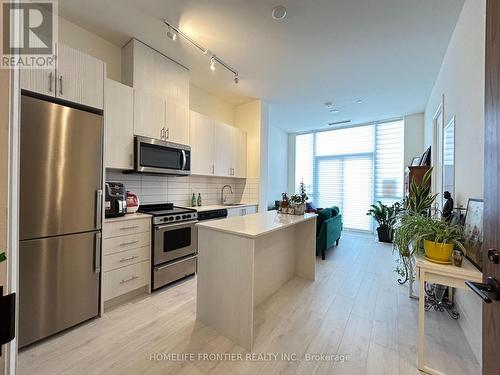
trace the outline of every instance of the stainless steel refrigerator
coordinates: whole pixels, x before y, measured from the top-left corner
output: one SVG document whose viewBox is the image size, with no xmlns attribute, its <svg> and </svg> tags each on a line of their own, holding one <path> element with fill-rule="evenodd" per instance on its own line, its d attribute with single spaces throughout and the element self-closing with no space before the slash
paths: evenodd
<svg viewBox="0 0 500 375">
<path fill-rule="evenodd" d="M 22 347 L 98 315 L 100 286 L 99 287 L 102 211 L 102 160 L 103 126 L 102 113 L 94 113 L 24 95 L 21 100 L 20 174 L 19 267 L 19 345 Z"/>
</svg>

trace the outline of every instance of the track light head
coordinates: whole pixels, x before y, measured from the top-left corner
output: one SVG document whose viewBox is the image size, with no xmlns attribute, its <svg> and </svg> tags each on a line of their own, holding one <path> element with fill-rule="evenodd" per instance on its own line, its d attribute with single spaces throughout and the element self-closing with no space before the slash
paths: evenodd
<svg viewBox="0 0 500 375">
<path fill-rule="evenodd" d="M 210 62 L 210 69 L 213 71 L 215 71 L 216 67 L 215 64 L 216 62 L 214 57 L 211 57 Z"/>
<path fill-rule="evenodd" d="M 172 29 L 173 28 L 169 26 L 168 29 L 167 33 L 167 37 L 173 41 L 175 41 L 177 38 L 177 33 Z"/>
<path fill-rule="evenodd" d="M 236 75 L 235 73 L 234 78 L 233 80 L 235 84 L 238 84 L 239 82 L 239 77 L 237 73 Z"/>
</svg>

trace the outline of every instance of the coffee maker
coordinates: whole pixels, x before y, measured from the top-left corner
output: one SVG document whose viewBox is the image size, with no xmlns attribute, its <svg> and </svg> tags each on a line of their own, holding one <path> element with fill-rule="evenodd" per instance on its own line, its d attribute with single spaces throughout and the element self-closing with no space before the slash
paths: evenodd
<svg viewBox="0 0 500 375">
<path fill-rule="evenodd" d="M 126 207 L 126 192 L 125 188 L 123 184 L 119 182 L 105 182 L 105 218 L 124 216 L 127 212 Z"/>
</svg>

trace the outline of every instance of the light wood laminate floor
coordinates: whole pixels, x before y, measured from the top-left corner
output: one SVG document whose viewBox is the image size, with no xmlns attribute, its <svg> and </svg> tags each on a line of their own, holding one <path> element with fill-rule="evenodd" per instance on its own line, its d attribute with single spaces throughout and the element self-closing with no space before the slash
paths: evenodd
<svg viewBox="0 0 500 375">
<path fill-rule="evenodd" d="M 339 246 L 327 252 L 327 260 L 317 259 L 317 275 L 315 283 L 294 278 L 257 309 L 253 355 L 278 354 L 278 360 L 246 360 L 248 352 L 195 320 L 195 300 L 196 282 L 194 278 L 149 296 L 142 297 L 106 312 L 104 316 L 24 350 L 19 355 L 19 375 L 42 374 L 258 374 L 368 374 L 372 375 L 416 374 L 418 301 L 408 299 L 407 287 L 397 285 L 391 246 L 375 242 L 372 236 L 344 232 Z M 447 313 L 427 312 L 426 321 L 427 334 L 426 339 L 428 364 L 448 374 L 480 374 L 480 368 L 457 322 L 450 319 Z M 231 353 L 236 360 L 199 360 L 198 353 Z M 151 360 L 151 355 L 159 352 L 159 357 L 175 354 L 191 353 L 195 360 Z M 304 360 L 305 355 L 324 354 L 332 357 L 313 361 Z M 282 360 L 282 353 L 294 356 L 297 360 Z M 335 361 L 336 354 L 348 356 L 346 361 Z M 239 354 L 245 360 L 237 360 Z"/>
</svg>

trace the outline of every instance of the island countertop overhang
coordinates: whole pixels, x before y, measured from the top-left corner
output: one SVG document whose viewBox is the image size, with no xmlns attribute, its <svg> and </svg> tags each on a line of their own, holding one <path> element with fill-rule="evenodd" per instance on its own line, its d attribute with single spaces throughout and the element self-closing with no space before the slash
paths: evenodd
<svg viewBox="0 0 500 375">
<path fill-rule="evenodd" d="M 317 215 L 313 213 L 307 213 L 303 215 L 295 215 L 281 214 L 276 211 L 267 211 L 254 214 L 224 219 L 198 223 L 197 227 L 227 233 L 249 238 L 254 238 L 310 220 L 315 220 Z"/>
</svg>

